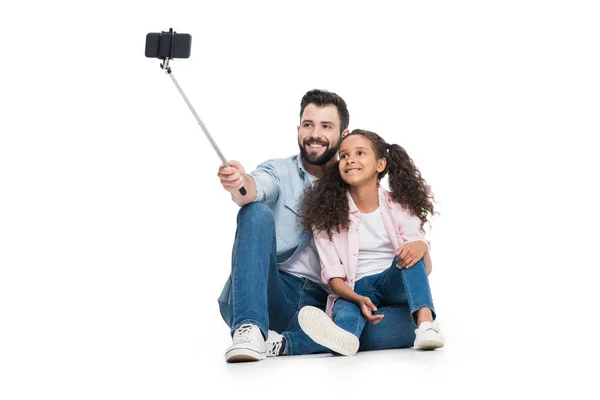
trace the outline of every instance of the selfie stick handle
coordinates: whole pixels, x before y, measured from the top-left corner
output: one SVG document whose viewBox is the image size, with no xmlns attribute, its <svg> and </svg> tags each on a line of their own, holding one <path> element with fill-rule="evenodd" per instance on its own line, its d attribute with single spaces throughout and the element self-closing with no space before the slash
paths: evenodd
<svg viewBox="0 0 600 400">
<path fill-rule="evenodd" d="M 184 99 L 186 103 L 196 119 L 202 130 L 206 136 L 221 160 L 224 166 L 230 167 L 228 162 L 220 150 L 206 127 L 198 115 L 190 102 L 178 83 L 167 64 L 165 69 L 167 73 L 170 77 Z M 247 194 L 247 190 L 243 187 L 238 190 L 243 196 Z"/>
</svg>

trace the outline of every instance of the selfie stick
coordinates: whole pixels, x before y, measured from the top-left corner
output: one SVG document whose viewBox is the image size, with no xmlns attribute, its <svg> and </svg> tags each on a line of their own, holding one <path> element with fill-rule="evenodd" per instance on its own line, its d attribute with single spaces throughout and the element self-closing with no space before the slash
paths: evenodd
<svg viewBox="0 0 600 400">
<path fill-rule="evenodd" d="M 172 37 L 171 44 L 171 49 L 170 56 L 163 58 L 163 63 L 160 64 L 161 68 L 168 74 L 182 96 L 206 136 L 214 149 L 221 160 L 224 166 L 230 167 L 229 163 L 222 153 L 206 127 L 198 115 L 190 102 L 180 86 L 172 73 L 171 68 L 169 65 L 169 60 L 172 59 L 172 49 L 174 41 Z M 247 194 L 247 190 L 243 187 L 238 190 L 243 196 Z M 175 33 L 171 27 L 169 32 L 173 37 Z"/>
</svg>

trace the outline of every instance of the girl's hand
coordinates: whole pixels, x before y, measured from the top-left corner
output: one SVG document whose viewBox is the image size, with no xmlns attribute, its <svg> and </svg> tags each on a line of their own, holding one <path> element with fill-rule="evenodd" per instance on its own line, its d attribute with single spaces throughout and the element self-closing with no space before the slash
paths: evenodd
<svg viewBox="0 0 600 400">
<path fill-rule="evenodd" d="M 410 268 L 415 264 L 424 256 L 428 249 L 428 247 L 426 243 L 420 240 L 418 241 L 411 242 L 403 244 L 399 249 L 397 253 L 398 259 L 397 267 L 401 269 L 404 268 Z"/>
<path fill-rule="evenodd" d="M 377 307 L 375 307 L 370 298 L 364 296 L 359 300 L 358 305 L 364 318 L 369 322 L 376 324 L 380 322 L 384 315 L 383 314 L 375 315 L 372 314 L 373 311 L 377 311 Z"/>
</svg>

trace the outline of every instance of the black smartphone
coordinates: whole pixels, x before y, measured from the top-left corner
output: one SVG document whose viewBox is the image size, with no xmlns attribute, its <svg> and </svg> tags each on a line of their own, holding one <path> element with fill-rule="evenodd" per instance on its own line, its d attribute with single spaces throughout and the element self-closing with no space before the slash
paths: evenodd
<svg viewBox="0 0 600 400">
<path fill-rule="evenodd" d="M 147 33 L 146 39 L 145 56 L 149 58 L 157 58 L 161 59 L 170 58 L 189 58 L 191 50 L 191 35 L 183 33 L 161 32 L 163 33 Z"/>
</svg>

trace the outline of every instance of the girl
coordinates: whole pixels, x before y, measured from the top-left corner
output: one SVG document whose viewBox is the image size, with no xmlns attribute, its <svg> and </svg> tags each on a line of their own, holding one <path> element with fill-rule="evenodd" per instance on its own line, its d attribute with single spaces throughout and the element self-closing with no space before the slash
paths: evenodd
<svg viewBox="0 0 600 400">
<path fill-rule="evenodd" d="M 360 335 L 367 321 L 375 324 L 381 321 L 383 314 L 374 314 L 378 307 L 408 303 L 413 320 L 416 325 L 414 347 L 418 349 L 434 349 L 443 347 L 444 339 L 437 324 L 427 275 L 432 271 L 428 243 L 423 236 L 423 227 L 433 210 L 432 196 L 429 188 L 405 150 L 397 144 L 390 145 L 375 133 L 363 130 L 354 130 L 342 140 L 340 147 L 340 161 L 329 169 L 325 174 L 305 195 L 301 208 L 305 227 L 312 229 L 321 262 L 323 281 L 329 284 L 334 294 L 329 296 L 325 313 L 316 307 L 303 307 L 299 314 L 299 325 L 314 341 L 339 354 L 352 355 L 358 351 Z M 379 181 L 388 173 L 391 193 L 380 186 Z"/>
</svg>

